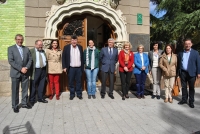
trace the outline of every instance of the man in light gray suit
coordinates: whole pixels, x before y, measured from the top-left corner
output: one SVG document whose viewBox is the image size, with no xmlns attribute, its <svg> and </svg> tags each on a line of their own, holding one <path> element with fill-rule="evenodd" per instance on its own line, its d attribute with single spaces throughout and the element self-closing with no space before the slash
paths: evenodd
<svg viewBox="0 0 200 134">
<path fill-rule="evenodd" d="M 114 78 L 115 66 L 118 60 L 118 49 L 114 48 L 114 42 L 115 42 L 113 38 L 109 38 L 111 39 L 108 39 L 108 47 L 105 47 L 101 49 L 100 58 L 101 64 L 102 80 L 101 99 L 102 98 L 103 100 L 105 96 L 106 86 L 106 81 L 108 74 L 110 79 L 109 88 L 109 97 L 112 99 L 114 99 L 113 93 L 114 85 Z"/>
<path fill-rule="evenodd" d="M 19 101 L 19 85 L 21 81 L 22 95 L 22 101 L 21 99 L 22 108 L 26 108 L 29 109 L 32 107 L 28 105 L 28 94 L 29 78 L 30 74 L 29 70 L 31 66 L 32 62 L 32 59 L 31 54 L 28 48 L 22 45 L 23 43 L 23 37 L 21 34 L 17 34 L 15 37 L 16 44 L 12 46 L 8 47 L 8 61 L 11 66 L 10 71 L 10 75 L 12 82 L 12 107 L 15 113 L 18 113 L 19 111 L 19 105 L 18 107 Z"/>
</svg>

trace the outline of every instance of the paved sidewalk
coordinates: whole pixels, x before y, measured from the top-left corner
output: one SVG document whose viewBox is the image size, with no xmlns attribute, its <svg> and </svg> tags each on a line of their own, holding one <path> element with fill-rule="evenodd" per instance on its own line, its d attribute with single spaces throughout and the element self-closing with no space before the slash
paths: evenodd
<svg viewBox="0 0 200 134">
<path fill-rule="evenodd" d="M 54 97 L 52 101 L 46 99 L 50 102 L 46 104 L 40 103 L 36 103 L 32 109 L 25 109 L 21 108 L 19 113 L 14 113 L 11 107 L 11 97 L 0 97 L 0 133 L 4 133 L 9 134 L 13 133 L 26 134 L 82 134 L 143 134 L 189 134 L 200 131 L 200 88 L 196 90 L 196 95 L 195 108 L 191 109 L 187 104 L 181 106 L 177 104 L 180 99 L 180 96 L 175 98 L 173 104 L 163 102 L 164 96 L 159 100 L 150 98 L 152 97 L 147 95 L 145 99 L 138 99 L 131 93 L 129 92 L 130 98 L 122 102 L 121 96 L 116 92 L 114 92 L 115 99 L 113 100 L 106 95 L 105 99 L 101 99 L 98 90 L 97 94 L 97 98 L 89 100 L 86 92 L 83 92 L 83 101 L 76 98 L 72 101 L 69 100 L 69 93 L 66 92 L 61 94 L 61 98 L 58 102 Z M 165 94 L 163 90 L 161 94 Z"/>
</svg>

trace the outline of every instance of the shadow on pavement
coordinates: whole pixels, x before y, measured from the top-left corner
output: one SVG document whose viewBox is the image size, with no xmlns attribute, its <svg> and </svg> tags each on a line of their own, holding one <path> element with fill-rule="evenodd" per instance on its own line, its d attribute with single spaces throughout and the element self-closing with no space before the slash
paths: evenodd
<svg viewBox="0 0 200 134">
<path fill-rule="evenodd" d="M 26 123 L 27 124 L 16 126 L 9 127 L 11 126 L 6 126 L 3 130 L 3 134 L 10 134 L 14 132 L 15 133 L 19 133 L 24 134 L 27 133 L 25 134 L 29 133 L 32 134 L 36 134 L 36 133 L 32 127 L 32 126 L 28 120 Z"/>
<path fill-rule="evenodd" d="M 195 96 L 196 99 L 194 103 L 195 107 L 194 109 L 190 108 L 187 104 L 182 105 L 174 104 L 178 106 L 175 108 L 171 108 L 175 106 L 173 106 L 163 103 L 160 104 L 160 110 L 159 114 L 160 114 L 163 121 L 169 124 L 170 124 L 171 128 L 167 128 L 169 129 L 167 131 L 170 133 L 181 133 L 196 134 L 200 134 L 200 115 L 199 117 L 200 109 L 200 93 L 196 93 Z M 178 99 L 179 100 L 181 96 L 181 94 Z M 161 123 L 162 125 L 162 122 Z"/>
</svg>

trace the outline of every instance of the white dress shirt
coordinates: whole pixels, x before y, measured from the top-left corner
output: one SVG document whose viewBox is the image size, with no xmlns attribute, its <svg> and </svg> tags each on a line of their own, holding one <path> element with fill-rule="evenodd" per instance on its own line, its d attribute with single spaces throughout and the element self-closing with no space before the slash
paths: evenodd
<svg viewBox="0 0 200 134">
<path fill-rule="evenodd" d="M 70 66 L 73 67 L 80 67 L 81 65 L 81 61 L 80 52 L 78 46 L 74 47 L 71 45 L 70 56 Z"/>
<path fill-rule="evenodd" d="M 42 55 L 43 62 L 44 68 L 46 65 L 46 58 L 43 50 L 43 52 L 40 52 L 35 48 L 36 56 L 36 63 L 35 68 L 40 68 L 40 62 L 39 57 L 39 53 Z"/>
</svg>

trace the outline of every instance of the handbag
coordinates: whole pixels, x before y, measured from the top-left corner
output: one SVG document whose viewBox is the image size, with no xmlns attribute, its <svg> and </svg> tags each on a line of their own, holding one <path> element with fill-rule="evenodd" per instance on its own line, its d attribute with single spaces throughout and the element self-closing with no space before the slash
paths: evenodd
<svg viewBox="0 0 200 134">
<path fill-rule="evenodd" d="M 176 78 L 174 84 L 172 91 L 172 96 L 178 96 L 180 91 L 179 88 L 178 82 L 178 78 Z"/>
<path fill-rule="evenodd" d="M 51 95 L 50 86 L 49 82 L 46 82 L 46 89 L 45 96 L 47 96 L 47 97 Z"/>
</svg>

